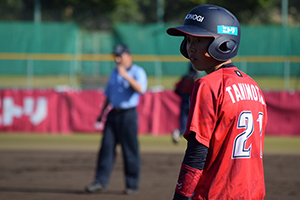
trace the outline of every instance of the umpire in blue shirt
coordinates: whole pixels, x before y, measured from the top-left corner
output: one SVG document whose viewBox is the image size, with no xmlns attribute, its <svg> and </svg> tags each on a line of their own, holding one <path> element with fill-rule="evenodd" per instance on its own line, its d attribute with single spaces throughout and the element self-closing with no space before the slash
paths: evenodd
<svg viewBox="0 0 300 200">
<path fill-rule="evenodd" d="M 113 108 L 108 114 L 103 133 L 102 144 L 98 156 L 96 172 L 94 182 L 90 185 L 86 187 L 86 191 L 92 193 L 100 192 L 104 191 L 108 184 L 111 171 L 113 167 L 116 152 L 115 152 L 117 143 L 121 145 L 122 149 L 124 163 L 125 181 L 126 185 L 124 193 L 127 194 L 133 194 L 137 192 L 139 187 L 140 163 L 139 147 L 137 134 L 138 126 L 138 117 L 136 108 L 139 102 L 140 95 L 145 93 L 147 89 L 147 77 L 145 71 L 140 67 L 132 63 L 132 58 L 129 47 L 122 45 L 116 45 L 114 48 L 114 55 L 116 66 L 111 75 L 105 89 L 106 100 L 98 120 L 101 121 L 103 113 L 107 106 L 111 104 Z"/>
</svg>

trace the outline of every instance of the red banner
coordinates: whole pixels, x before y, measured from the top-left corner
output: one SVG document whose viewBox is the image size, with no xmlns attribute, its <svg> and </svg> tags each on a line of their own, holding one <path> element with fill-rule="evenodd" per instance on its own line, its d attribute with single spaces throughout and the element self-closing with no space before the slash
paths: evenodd
<svg viewBox="0 0 300 200">
<path fill-rule="evenodd" d="M 56 92 L 52 90 L 1 90 L 1 95 L 0 110 L 1 114 L 0 121 L 0 131 L 17 132 L 36 132 L 40 133 L 45 132 L 57 133 L 61 132 L 68 133 L 72 131 L 68 123 L 69 116 L 65 99 L 64 95 L 60 93 Z"/>
<path fill-rule="evenodd" d="M 300 135 L 300 125 L 299 121 L 300 117 L 300 92 L 293 92 L 284 91 L 280 92 L 264 92 L 265 99 L 266 99 L 268 115 L 268 123 L 266 129 L 266 134 L 273 135 L 293 136 Z"/>
<path fill-rule="evenodd" d="M 180 97 L 172 91 L 165 91 L 161 92 L 154 92 L 156 93 L 149 92 L 144 95 L 140 98 L 140 103 L 138 107 L 139 119 L 139 133 L 152 133 L 153 135 L 166 134 L 171 134 L 173 130 L 177 129 L 179 127 L 180 101 Z"/>
<path fill-rule="evenodd" d="M 0 90 L 0 131 L 8 133 L 19 132 L 27 132 L 43 134 L 70 134 L 73 132 L 82 132 L 97 133 L 101 131 L 103 127 L 97 127 L 95 123 L 104 102 L 104 96 L 103 91 L 92 90 L 76 91 L 71 90 L 63 92 L 48 89 L 22 90 L 17 90 L 7 89 L 5 90 Z M 173 91 L 164 91 L 160 92 L 148 92 L 140 98 L 140 103 L 137 109 L 139 114 L 139 134 L 149 133 L 154 135 L 169 134 L 175 129 L 179 127 L 180 99 Z M 300 123 L 297 122 L 300 117 L 300 92 L 264 92 L 265 97 L 268 108 L 268 124 L 266 130 L 266 134 L 273 135 L 300 135 Z"/>
<path fill-rule="evenodd" d="M 75 132 L 93 132 L 98 131 L 100 130 L 96 130 L 94 126 L 97 118 L 100 113 L 102 107 L 105 99 L 102 91 L 93 90 L 89 90 L 83 91 L 85 90 L 81 91 L 69 91 L 64 93 L 65 97 L 66 102 L 67 101 L 69 116 L 69 125 L 71 130 Z"/>
</svg>

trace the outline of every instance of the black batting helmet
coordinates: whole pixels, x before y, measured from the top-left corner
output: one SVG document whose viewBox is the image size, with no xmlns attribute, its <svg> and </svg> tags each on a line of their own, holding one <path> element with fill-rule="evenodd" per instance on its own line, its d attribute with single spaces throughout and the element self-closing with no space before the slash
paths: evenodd
<svg viewBox="0 0 300 200">
<path fill-rule="evenodd" d="M 237 55 L 240 39 L 240 27 L 239 23 L 237 19 L 232 13 L 225 9 L 221 7 L 213 5 L 201 5 L 192 9 L 186 16 L 183 25 L 178 27 L 170 28 L 167 31 L 168 34 L 174 36 L 183 36 L 190 35 L 198 37 L 213 37 L 214 39 L 212 43 L 208 46 L 208 52 L 213 59 L 220 61 L 225 61 L 234 57 Z M 181 44 L 180 49 L 181 53 L 187 58 L 189 58 L 186 48 L 186 39 L 184 39 Z"/>
</svg>

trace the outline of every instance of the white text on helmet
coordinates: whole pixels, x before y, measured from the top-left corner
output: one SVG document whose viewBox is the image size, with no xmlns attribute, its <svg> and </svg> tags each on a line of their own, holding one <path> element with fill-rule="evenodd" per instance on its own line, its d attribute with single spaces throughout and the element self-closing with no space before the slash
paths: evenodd
<svg viewBox="0 0 300 200">
<path fill-rule="evenodd" d="M 189 19 L 199 21 L 197 22 L 202 22 L 204 19 L 205 18 L 200 15 L 194 14 L 187 14 L 186 18 L 184 19 Z"/>
<path fill-rule="evenodd" d="M 238 35 L 238 28 L 236 27 L 230 26 L 218 25 L 217 28 L 219 34 L 227 34 L 234 35 Z"/>
</svg>

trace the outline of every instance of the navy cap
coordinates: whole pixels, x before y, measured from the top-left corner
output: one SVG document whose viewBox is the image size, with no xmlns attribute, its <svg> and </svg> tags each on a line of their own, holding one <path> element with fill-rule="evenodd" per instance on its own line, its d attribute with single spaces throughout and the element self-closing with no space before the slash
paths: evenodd
<svg viewBox="0 0 300 200">
<path fill-rule="evenodd" d="M 117 45 L 114 47 L 113 54 L 117 56 L 120 56 L 124 53 L 129 53 L 129 54 L 131 53 L 129 47 L 128 47 L 125 45 L 120 44 L 118 45 Z"/>
</svg>

